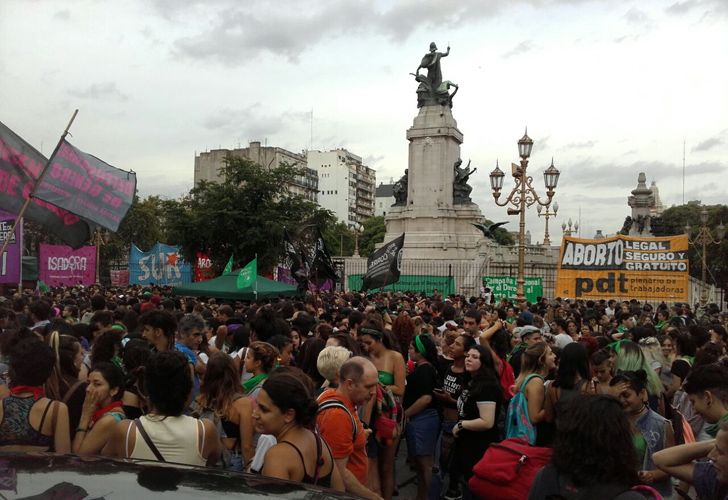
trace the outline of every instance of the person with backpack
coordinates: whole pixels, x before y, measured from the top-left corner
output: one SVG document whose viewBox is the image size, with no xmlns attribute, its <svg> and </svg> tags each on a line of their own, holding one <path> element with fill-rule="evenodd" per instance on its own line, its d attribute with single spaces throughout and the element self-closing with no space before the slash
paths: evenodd
<svg viewBox="0 0 728 500">
<path fill-rule="evenodd" d="M 544 408 L 545 412 L 544 417 L 545 422 L 554 423 L 563 410 L 563 406 L 569 401 L 584 393 L 593 392 L 593 387 L 590 383 L 590 372 L 587 348 L 582 343 L 574 342 L 569 344 L 561 351 L 557 373 L 555 379 L 546 392 L 546 398 Z"/>
<path fill-rule="evenodd" d="M 637 472 L 638 460 L 631 438 L 631 425 L 618 400 L 607 395 L 581 395 L 567 403 L 566 409 L 559 417 L 551 462 L 537 474 L 531 486 L 528 500 L 545 500 L 555 498 L 567 500 L 587 499 L 604 500 L 644 500 L 645 496 L 630 489 L 639 483 Z"/>
<path fill-rule="evenodd" d="M 487 345 L 475 345 L 470 347 L 465 359 L 465 369 L 471 379 L 462 391 L 457 401 L 458 413 L 458 420 L 452 431 L 455 438 L 455 448 L 451 469 L 451 489 L 454 481 L 461 478 L 466 483 L 470 479 L 474 465 L 481 459 L 489 445 L 500 440 L 499 432 L 496 426 L 496 418 L 503 403 L 503 395 L 492 352 Z M 464 499 L 470 498 L 467 487 L 462 489 Z M 445 496 L 452 498 L 452 492 Z"/>
<path fill-rule="evenodd" d="M 380 496 L 366 487 L 368 472 L 368 461 L 366 453 L 367 434 L 357 413 L 357 407 L 365 404 L 375 395 L 378 384 L 378 376 L 377 369 L 371 361 L 361 356 L 355 356 L 343 363 L 340 368 L 337 388 L 324 391 L 318 398 L 319 405 L 316 418 L 316 426 L 330 449 L 338 470 L 343 480 L 346 492 L 366 498 L 380 500 Z"/>
<path fill-rule="evenodd" d="M 243 433 L 243 413 L 247 407 L 244 403 L 244 396 L 240 387 L 238 373 L 232 358 L 228 355 L 218 351 L 211 355 L 201 384 L 200 391 L 197 401 L 201 412 L 199 416 L 213 421 L 220 435 L 222 447 L 223 466 L 230 470 L 242 472 L 247 464 L 243 462 L 243 458 L 241 446 L 241 437 Z"/>
<path fill-rule="evenodd" d="M 535 445 L 537 441 L 537 425 L 544 420 L 545 414 L 544 406 L 545 394 L 544 378 L 555 368 L 556 356 L 545 342 L 538 342 L 531 345 L 521 354 L 521 372 L 515 383 L 517 391 L 509 404 L 506 420 L 506 438 L 520 437 L 528 441 L 530 445 Z"/>
</svg>

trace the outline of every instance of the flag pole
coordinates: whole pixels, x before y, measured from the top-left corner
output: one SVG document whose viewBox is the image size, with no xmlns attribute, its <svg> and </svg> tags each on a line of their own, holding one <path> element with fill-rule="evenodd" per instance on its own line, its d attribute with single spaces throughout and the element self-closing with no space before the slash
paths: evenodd
<svg viewBox="0 0 728 500">
<path fill-rule="evenodd" d="M 255 254 L 255 258 L 256 266 L 254 278 L 254 297 L 257 302 L 257 298 L 258 293 L 257 286 L 258 281 L 257 280 L 258 275 L 257 274 L 257 251 Z"/>
<path fill-rule="evenodd" d="M 19 220 L 21 220 L 44 177 L 52 160 L 64 141 L 69 132 L 69 130 L 77 115 L 79 109 L 76 109 L 57 144 L 53 152 L 49 158 L 35 183 L 32 190 L 26 199 L 15 219 L 10 234 L 14 234 L 16 228 Z M 0 250 L 0 256 L 4 254 L 8 245 L 9 241 L 7 238 Z"/>
</svg>

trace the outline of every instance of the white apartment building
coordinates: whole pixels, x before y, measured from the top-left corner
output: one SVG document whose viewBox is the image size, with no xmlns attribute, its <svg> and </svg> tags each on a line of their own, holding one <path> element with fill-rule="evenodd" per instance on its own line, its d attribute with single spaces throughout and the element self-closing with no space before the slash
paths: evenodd
<svg viewBox="0 0 728 500">
<path fill-rule="evenodd" d="M 376 176 L 374 170 L 362 164 L 362 158 L 344 149 L 336 149 L 329 151 L 308 151 L 307 156 L 308 167 L 318 172 L 318 202 L 320 206 L 335 213 L 337 219 L 349 225 L 363 222 L 374 215 L 374 198 L 376 183 Z"/>
<path fill-rule="evenodd" d="M 375 216 L 385 216 L 389 211 L 391 206 L 395 203 L 394 190 L 394 183 L 386 184 L 381 183 L 376 187 L 375 200 Z"/>
<path fill-rule="evenodd" d="M 302 196 L 313 202 L 317 202 L 318 180 L 318 174 L 314 169 L 307 167 L 305 154 L 294 153 L 278 147 L 270 146 L 261 146 L 260 141 L 249 142 L 248 148 L 226 149 L 218 149 L 196 155 L 194 165 L 194 183 L 196 187 L 201 180 L 216 182 L 221 181 L 220 168 L 224 166 L 225 158 L 229 155 L 248 159 L 266 168 L 275 168 L 284 163 L 304 168 L 304 174 L 296 177 L 287 187 L 290 193 Z"/>
</svg>

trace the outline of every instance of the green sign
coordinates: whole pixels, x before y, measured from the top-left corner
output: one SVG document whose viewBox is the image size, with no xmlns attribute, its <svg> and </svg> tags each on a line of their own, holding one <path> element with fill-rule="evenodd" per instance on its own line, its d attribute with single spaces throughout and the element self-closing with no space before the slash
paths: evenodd
<svg viewBox="0 0 728 500">
<path fill-rule="evenodd" d="M 435 289 L 443 296 L 446 296 L 455 293 L 455 285 L 454 278 L 450 276 L 414 275 L 404 275 L 403 273 L 397 283 L 388 285 L 380 290 L 386 291 L 403 292 L 408 291 L 422 293 L 432 295 Z M 349 290 L 356 291 L 361 290 L 363 273 L 362 274 L 349 275 L 347 280 Z M 369 291 L 373 293 L 378 292 L 380 288 Z"/>
<path fill-rule="evenodd" d="M 511 299 L 516 299 L 517 280 L 516 277 L 500 276 L 482 277 L 486 287 L 491 288 L 493 294 L 496 299 L 504 298 Z M 525 296 L 527 301 L 532 303 L 536 302 L 537 298 L 543 296 L 543 291 L 542 278 L 538 277 L 532 278 L 525 278 Z"/>
</svg>

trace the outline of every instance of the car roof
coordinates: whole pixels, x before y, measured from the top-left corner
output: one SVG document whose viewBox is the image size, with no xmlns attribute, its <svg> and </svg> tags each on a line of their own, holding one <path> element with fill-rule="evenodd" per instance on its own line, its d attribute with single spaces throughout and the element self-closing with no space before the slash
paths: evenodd
<svg viewBox="0 0 728 500">
<path fill-rule="evenodd" d="M 41 498 L 94 498 L 134 498 L 141 500 L 148 498 L 172 498 L 176 500 L 195 499 L 219 499 L 222 493 L 227 498 L 283 498 L 292 499 L 315 498 L 319 499 L 352 498 L 337 492 L 295 482 L 279 480 L 258 475 L 230 472 L 219 469 L 123 459 L 112 459 L 100 457 L 83 457 L 45 453 L 0 453 L 0 494 L 3 498 L 16 499 L 37 495 Z"/>
</svg>

